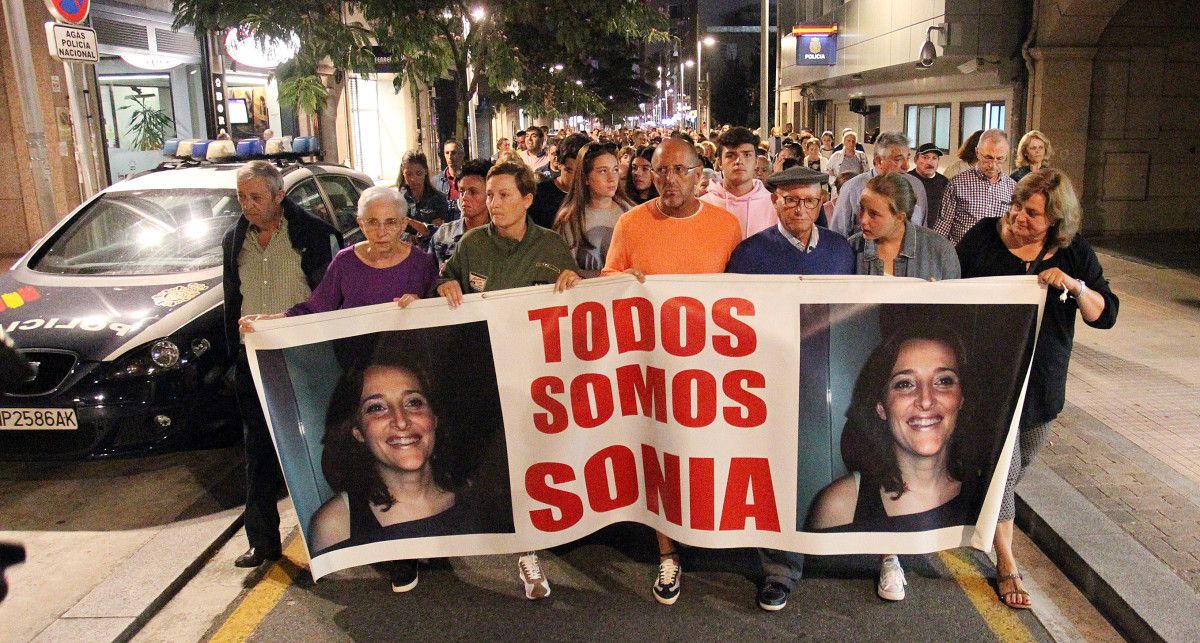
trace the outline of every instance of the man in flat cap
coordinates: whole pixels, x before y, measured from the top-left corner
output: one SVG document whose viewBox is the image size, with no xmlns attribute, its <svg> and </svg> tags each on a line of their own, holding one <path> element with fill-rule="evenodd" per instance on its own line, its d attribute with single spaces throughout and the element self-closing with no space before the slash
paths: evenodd
<svg viewBox="0 0 1200 643">
<path fill-rule="evenodd" d="M 929 208 L 925 220 L 925 225 L 932 229 L 936 224 L 936 219 L 941 210 L 942 195 L 949 181 L 944 175 L 938 172 L 940 157 L 946 152 L 932 143 L 925 143 L 918 148 L 915 160 L 915 166 L 909 173 L 918 179 L 923 185 L 926 192 Z"/>
<path fill-rule="evenodd" d="M 855 260 L 853 252 L 845 237 L 829 229 L 816 225 L 825 196 L 823 186 L 829 178 L 826 174 L 798 165 L 772 175 L 765 182 L 768 189 L 772 191 L 772 201 L 778 217 L 778 223 L 745 239 L 733 251 L 725 272 L 748 274 L 855 274 Z"/>
</svg>

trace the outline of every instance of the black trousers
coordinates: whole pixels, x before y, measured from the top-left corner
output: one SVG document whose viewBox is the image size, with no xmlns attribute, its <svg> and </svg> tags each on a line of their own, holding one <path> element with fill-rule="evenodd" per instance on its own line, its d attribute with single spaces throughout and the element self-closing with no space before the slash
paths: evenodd
<svg viewBox="0 0 1200 643">
<path fill-rule="evenodd" d="M 279 532 L 280 518 L 276 504 L 280 494 L 285 486 L 277 456 L 251 374 L 244 349 L 239 348 L 236 371 L 237 400 L 244 427 L 244 440 L 247 496 L 244 514 L 244 523 L 250 546 L 263 555 L 274 555 L 281 552 L 281 541 Z"/>
</svg>

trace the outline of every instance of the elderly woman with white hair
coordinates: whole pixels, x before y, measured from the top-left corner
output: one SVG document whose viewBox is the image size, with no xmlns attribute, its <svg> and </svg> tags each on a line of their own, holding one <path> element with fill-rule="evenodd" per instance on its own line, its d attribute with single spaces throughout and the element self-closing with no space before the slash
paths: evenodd
<svg viewBox="0 0 1200 643">
<path fill-rule="evenodd" d="M 307 300 L 279 313 L 246 316 L 238 322 L 243 332 L 252 332 L 255 321 L 356 307 L 396 301 L 403 306 L 432 292 L 438 275 L 437 263 L 431 255 L 403 240 L 402 236 L 408 222 L 406 200 L 392 188 L 372 187 L 362 193 L 357 205 L 357 223 L 367 240 L 341 250 L 331 261 L 323 278 Z"/>
<path fill-rule="evenodd" d="M 437 263 L 433 256 L 401 239 L 408 223 L 406 200 L 394 189 L 376 186 L 365 190 L 360 197 L 357 207 L 357 223 L 367 239 L 337 253 L 329 264 L 324 276 L 307 300 L 279 313 L 243 316 L 238 322 L 242 332 L 254 332 L 254 321 L 371 305 L 396 301 L 402 308 L 432 292 L 438 276 Z M 417 585 L 418 574 L 416 560 L 398 560 L 393 562 L 390 577 L 392 590 L 396 592 L 408 591 Z"/>
</svg>

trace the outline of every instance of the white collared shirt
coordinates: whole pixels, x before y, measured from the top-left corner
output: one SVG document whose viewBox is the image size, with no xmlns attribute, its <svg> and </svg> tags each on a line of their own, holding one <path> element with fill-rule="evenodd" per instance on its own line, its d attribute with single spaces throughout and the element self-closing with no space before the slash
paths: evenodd
<svg viewBox="0 0 1200 643">
<path fill-rule="evenodd" d="M 807 245 L 803 244 L 800 240 L 796 238 L 783 226 L 782 222 L 778 222 L 777 227 L 778 231 L 782 234 L 785 239 L 795 247 L 805 253 L 808 253 L 815 249 L 818 243 L 818 226 L 813 225 L 810 235 L 809 241 Z"/>
</svg>

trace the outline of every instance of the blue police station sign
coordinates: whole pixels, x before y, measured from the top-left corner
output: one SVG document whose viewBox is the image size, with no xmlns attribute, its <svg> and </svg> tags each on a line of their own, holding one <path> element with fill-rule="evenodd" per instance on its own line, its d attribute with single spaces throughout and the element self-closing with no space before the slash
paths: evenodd
<svg viewBox="0 0 1200 643">
<path fill-rule="evenodd" d="M 799 25 L 794 27 L 792 33 L 796 38 L 796 65 L 813 66 L 832 65 L 836 64 L 837 46 L 836 48 L 837 25 Z"/>
</svg>

